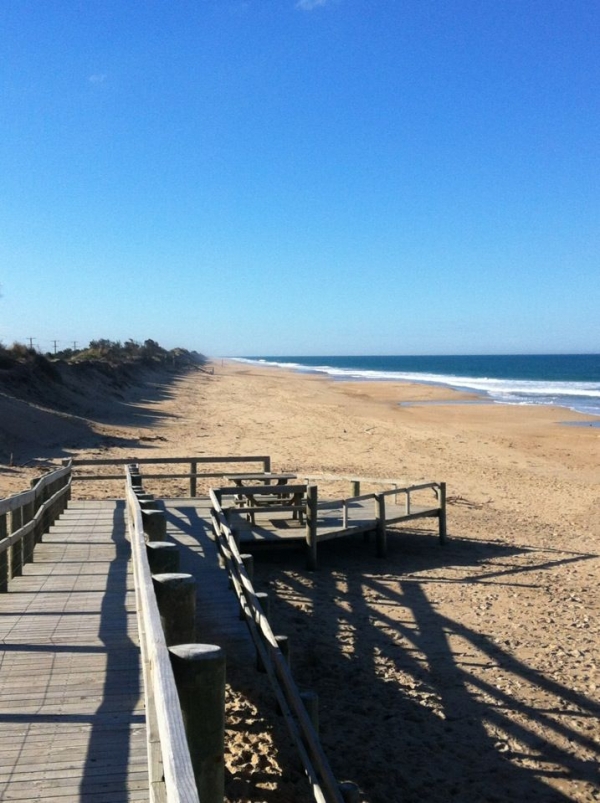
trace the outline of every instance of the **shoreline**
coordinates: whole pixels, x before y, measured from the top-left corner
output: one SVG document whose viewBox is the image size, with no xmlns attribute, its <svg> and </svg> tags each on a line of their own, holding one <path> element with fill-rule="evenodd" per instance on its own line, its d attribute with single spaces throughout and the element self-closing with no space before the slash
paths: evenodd
<svg viewBox="0 0 600 803">
<path fill-rule="evenodd" d="M 364 387 L 368 394 L 376 397 L 389 399 L 390 395 L 396 395 L 400 406 L 415 406 L 429 404 L 440 406 L 446 405 L 478 405 L 531 410 L 542 411 L 554 411 L 550 414 L 558 417 L 573 416 L 574 420 L 559 420 L 559 424 L 600 426 L 600 415 L 582 412 L 560 405 L 507 402 L 495 399 L 485 391 L 476 391 L 438 382 L 384 378 L 378 379 L 331 376 L 323 372 L 297 369 L 280 365 L 238 362 L 235 358 L 217 358 L 224 364 L 230 365 L 232 370 L 246 372 L 252 369 L 287 373 L 291 376 L 299 376 L 342 385 L 355 385 L 359 388 Z M 385 386 L 391 387 L 386 393 Z"/>
<path fill-rule="evenodd" d="M 370 369 L 336 368 L 326 365 L 319 367 L 301 363 L 265 362 L 248 358 L 218 358 L 234 364 L 252 367 L 290 371 L 297 374 L 321 376 L 335 382 L 365 382 L 422 385 L 443 388 L 452 393 L 466 394 L 472 398 L 510 406 L 557 407 L 564 410 L 569 414 L 573 413 L 591 418 L 600 425 L 600 409 L 593 411 L 579 409 L 571 403 L 562 403 L 538 402 L 527 400 L 527 393 L 522 400 L 512 400 L 508 401 L 496 397 L 493 390 L 482 387 L 471 387 L 468 383 L 504 382 L 508 385 L 521 382 L 541 385 L 548 389 L 541 395 L 556 395 L 568 398 L 570 394 L 566 384 L 552 380 L 517 379 L 469 376 L 463 377 L 439 374 L 436 378 L 427 378 L 428 374 L 424 373 L 421 380 L 418 373 L 410 372 L 410 376 L 402 377 L 402 372 L 380 369 L 378 378 L 368 375 L 376 371 Z M 516 394 L 523 393 L 523 385 Z M 451 380 L 462 380 L 465 384 Z"/>
</svg>

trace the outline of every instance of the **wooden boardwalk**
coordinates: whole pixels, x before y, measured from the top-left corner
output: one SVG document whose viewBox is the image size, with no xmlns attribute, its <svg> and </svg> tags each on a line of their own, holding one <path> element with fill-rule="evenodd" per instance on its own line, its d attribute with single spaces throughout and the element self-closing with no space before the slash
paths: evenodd
<svg viewBox="0 0 600 803">
<path fill-rule="evenodd" d="M 22 576 L 11 579 L 9 592 L 0 596 L 0 801 L 42 801 L 46 803 L 125 803 L 149 799 L 144 701 L 130 552 L 126 535 L 124 502 L 117 501 L 73 502 L 35 549 L 34 562 L 25 565 Z M 166 501 L 167 535 L 180 545 L 181 569 L 197 577 L 197 641 L 224 646 L 228 664 L 254 659 L 254 649 L 246 625 L 239 619 L 237 599 L 228 587 L 227 573 L 219 567 L 215 544 L 210 536 L 209 501 L 200 499 Z"/>
<path fill-rule="evenodd" d="M 0 801 L 23 801 L 116 803 L 148 799 L 145 723 L 132 577 L 130 573 L 129 545 L 125 537 L 124 502 L 105 501 L 73 503 L 35 549 L 34 562 L 25 565 L 22 576 L 11 579 L 9 592 L 0 597 L 1 672 L 0 677 Z"/>
<path fill-rule="evenodd" d="M 254 543 L 295 543 L 299 544 L 307 542 L 304 524 L 284 513 L 270 514 L 268 507 L 252 509 L 254 522 L 248 521 L 248 512 L 246 508 L 233 509 L 229 514 L 232 526 L 239 532 L 242 545 Z M 349 498 L 347 515 L 344 519 L 341 501 L 319 501 L 317 510 L 316 533 L 318 543 L 376 530 L 377 523 L 373 500 L 355 502 Z M 388 504 L 386 508 L 386 525 L 390 526 L 396 523 L 437 516 L 438 508 L 414 506 L 408 514 L 404 505 Z"/>
<path fill-rule="evenodd" d="M 255 661 L 255 650 L 246 623 L 239 618 L 239 604 L 235 595 L 229 586 L 228 573 L 219 565 L 217 548 L 211 532 L 210 501 L 206 498 L 199 497 L 186 499 L 167 499 L 163 501 L 166 517 L 168 540 L 172 540 L 180 546 L 180 569 L 193 575 L 196 579 L 196 634 L 198 643 L 217 644 L 224 649 L 228 666 Z"/>
</svg>

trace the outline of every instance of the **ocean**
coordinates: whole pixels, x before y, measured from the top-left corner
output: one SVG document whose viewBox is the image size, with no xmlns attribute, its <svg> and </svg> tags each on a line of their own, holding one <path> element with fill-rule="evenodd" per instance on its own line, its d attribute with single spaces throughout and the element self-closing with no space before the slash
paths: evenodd
<svg viewBox="0 0 600 803">
<path fill-rule="evenodd" d="M 477 393 L 484 399 L 497 403 L 519 405 L 553 405 L 600 417 L 600 354 L 580 354 L 574 355 L 411 356 L 322 356 L 318 357 L 296 356 L 259 356 L 231 358 L 243 362 L 277 366 L 297 371 L 324 374 L 336 379 L 424 382 Z"/>
</svg>

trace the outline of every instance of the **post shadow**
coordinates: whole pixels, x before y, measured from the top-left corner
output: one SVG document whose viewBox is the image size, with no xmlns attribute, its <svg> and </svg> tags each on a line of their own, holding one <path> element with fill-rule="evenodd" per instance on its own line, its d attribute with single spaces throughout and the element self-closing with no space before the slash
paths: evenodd
<svg viewBox="0 0 600 803">
<path fill-rule="evenodd" d="M 129 544 L 125 536 L 125 502 L 117 502 L 114 514 L 112 537 L 115 551 L 108 568 L 105 592 L 102 598 L 98 636 L 103 645 L 106 658 L 105 680 L 100 704 L 91 718 L 91 727 L 86 758 L 80 785 L 81 801 L 92 800 L 100 793 L 110 794 L 111 800 L 127 800 L 131 736 L 134 725 L 141 725 L 146 721 L 143 712 L 134 712 L 142 694 L 140 677 L 141 673 L 139 647 L 128 635 L 128 618 L 136 616 L 134 605 L 127 611 Z"/>
<path fill-rule="evenodd" d="M 557 774 L 589 784 L 598 783 L 597 762 L 580 761 L 575 754 L 538 736 L 552 726 L 564 742 L 582 743 L 580 733 L 489 685 L 483 687 L 457 661 L 448 641 L 448 633 L 459 635 L 495 660 L 501 659 L 518 679 L 536 683 L 558 698 L 568 700 L 594 718 L 599 712 L 597 703 L 534 671 L 474 631 L 438 613 L 427 595 L 428 581 L 406 575 L 427 568 L 444 567 L 449 548 L 437 549 L 422 532 L 404 533 L 390 536 L 388 561 L 374 560 L 368 546 L 355 540 L 322 545 L 318 573 L 306 575 L 300 554 L 286 553 L 284 570 L 275 554 L 254 561 L 256 577 L 281 589 L 276 610 L 277 628 L 294 636 L 310 633 L 309 649 L 294 657 L 294 673 L 300 686 L 305 683 L 320 694 L 322 743 L 337 776 L 352 776 L 373 803 L 394 800 L 477 800 L 504 803 L 520 800 L 566 803 L 572 798 L 543 782 Z M 471 543 L 454 539 L 451 554 L 467 567 L 470 549 L 476 552 L 473 569 L 484 568 L 486 560 L 524 550 L 495 543 Z M 527 757 L 512 756 L 484 724 L 507 728 L 537 756 L 535 765 L 527 766 Z M 386 617 L 385 607 L 402 607 L 407 617 Z M 487 582 L 487 572 L 481 571 L 463 582 Z M 583 746 L 600 757 L 597 745 L 590 738 Z M 555 563 L 586 559 L 592 556 L 574 554 Z M 513 574 L 508 570 L 490 573 L 496 578 Z M 513 713 L 524 719 L 531 729 L 514 721 Z M 408 559 L 404 541 L 411 541 Z"/>
</svg>

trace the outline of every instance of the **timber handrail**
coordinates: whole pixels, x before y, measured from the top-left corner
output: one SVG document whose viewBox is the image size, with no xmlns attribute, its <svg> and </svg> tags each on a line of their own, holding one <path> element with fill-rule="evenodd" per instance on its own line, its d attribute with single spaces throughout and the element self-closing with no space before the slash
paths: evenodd
<svg viewBox="0 0 600 803">
<path fill-rule="evenodd" d="M 133 489 L 130 470 L 126 468 L 126 499 L 128 530 L 131 543 L 139 635 L 143 669 L 147 724 L 151 800 L 172 803 L 200 803 L 196 786 L 178 694 L 156 600 L 146 551 L 141 508 Z"/>
<path fill-rule="evenodd" d="M 288 664 L 284 657 L 268 620 L 264 613 L 243 562 L 234 536 L 220 503 L 219 492 L 211 489 L 209 493 L 212 505 L 211 515 L 216 542 L 225 561 L 227 569 L 261 661 L 268 675 L 291 736 L 295 743 L 311 786 L 314 799 L 319 803 L 343 803 L 343 798 L 300 695 Z M 273 486 L 278 489 L 286 486 Z"/>
<path fill-rule="evenodd" d="M 223 477 L 227 475 L 228 471 L 214 471 L 210 472 L 198 471 L 198 465 L 215 464 L 234 464 L 257 463 L 261 466 L 263 472 L 270 473 L 271 463 L 270 457 L 266 455 L 239 455 L 237 456 L 201 456 L 179 457 L 115 458 L 86 459 L 78 458 L 71 461 L 72 465 L 76 467 L 82 467 L 120 465 L 126 465 L 134 463 L 138 466 L 143 465 L 174 465 L 189 464 L 189 471 L 185 473 L 179 472 L 143 473 L 143 479 L 190 479 L 190 497 L 194 498 L 197 494 L 197 479 Z M 123 481 L 123 474 L 81 473 L 73 473 L 73 479 L 79 481 Z"/>
<path fill-rule="evenodd" d="M 33 560 L 35 545 L 41 541 L 44 534 L 64 510 L 70 497 L 71 483 L 71 465 L 69 461 L 65 466 L 32 481 L 31 489 L 0 500 L 0 592 L 7 592 L 9 582 L 13 577 L 22 575 L 23 565 Z"/>
</svg>

